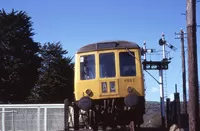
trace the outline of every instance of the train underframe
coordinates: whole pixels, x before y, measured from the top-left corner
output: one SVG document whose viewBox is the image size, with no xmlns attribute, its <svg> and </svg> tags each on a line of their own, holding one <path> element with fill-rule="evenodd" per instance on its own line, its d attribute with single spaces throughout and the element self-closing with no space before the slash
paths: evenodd
<svg viewBox="0 0 200 131">
<path fill-rule="evenodd" d="M 92 128 L 94 130 L 98 130 L 99 125 L 100 126 L 105 130 L 108 126 L 112 128 L 116 128 L 118 126 L 123 126 L 131 124 L 129 123 L 133 121 L 134 121 L 135 128 L 140 126 L 143 122 L 143 116 L 145 112 L 145 101 L 143 96 L 137 96 L 137 100 L 132 97 L 129 98 L 131 99 L 125 100 L 125 98 L 105 99 L 96 100 L 92 100 L 88 97 L 85 99 L 91 100 L 91 106 L 87 109 L 82 106 L 80 106 L 80 101 L 76 102 L 73 107 L 74 109 L 74 127 L 77 131 L 81 126 L 88 127 Z M 81 125 L 80 123 L 80 115 L 84 117 L 84 118 Z M 86 104 L 84 102 L 88 104 L 85 100 L 82 104 Z M 88 111 L 82 111 L 83 108 Z"/>
</svg>

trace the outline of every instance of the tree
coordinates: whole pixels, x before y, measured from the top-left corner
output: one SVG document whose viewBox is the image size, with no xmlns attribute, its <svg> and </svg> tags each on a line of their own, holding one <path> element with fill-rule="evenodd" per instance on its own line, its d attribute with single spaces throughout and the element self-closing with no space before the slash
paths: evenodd
<svg viewBox="0 0 200 131">
<path fill-rule="evenodd" d="M 29 94 L 30 96 L 30 91 L 34 86 L 38 78 L 38 71 L 37 71 L 40 66 L 40 59 L 38 55 L 39 47 L 39 43 L 33 42 L 32 36 L 34 35 L 32 27 L 32 22 L 30 21 L 31 17 L 26 14 L 26 12 L 20 11 L 16 11 L 12 10 L 11 13 L 6 13 L 3 8 L 0 12 L 0 101 L 7 102 L 16 103 L 16 102 L 20 103 L 24 102 Z"/>
<path fill-rule="evenodd" d="M 64 99 L 67 98 L 72 101 L 73 97 L 74 76 L 73 64 L 72 61 L 72 57 L 65 57 L 65 56 L 68 52 L 65 50 L 63 50 L 62 46 L 59 41 L 58 43 L 45 43 L 41 48 L 40 54 L 42 59 L 42 65 L 40 69 L 40 74 L 39 79 L 31 97 L 30 98 L 32 102 L 47 103 L 63 103 Z"/>
</svg>

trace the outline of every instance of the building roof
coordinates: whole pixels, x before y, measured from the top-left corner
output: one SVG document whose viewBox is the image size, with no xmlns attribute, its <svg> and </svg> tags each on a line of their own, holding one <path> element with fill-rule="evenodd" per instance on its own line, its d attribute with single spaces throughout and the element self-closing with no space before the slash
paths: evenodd
<svg viewBox="0 0 200 131">
<path fill-rule="evenodd" d="M 86 45 L 78 49 L 77 53 L 81 53 L 93 51 L 107 50 L 120 49 L 127 49 L 125 48 L 132 49 L 138 49 L 140 48 L 139 45 L 133 42 L 127 41 L 117 40 L 119 41 L 107 41 L 94 43 Z"/>
</svg>

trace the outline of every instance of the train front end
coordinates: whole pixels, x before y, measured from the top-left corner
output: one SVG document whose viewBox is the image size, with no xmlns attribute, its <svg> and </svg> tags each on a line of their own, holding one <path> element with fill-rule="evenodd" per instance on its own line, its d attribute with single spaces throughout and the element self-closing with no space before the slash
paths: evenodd
<svg viewBox="0 0 200 131">
<path fill-rule="evenodd" d="M 74 87 L 75 100 L 78 106 L 82 110 L 87 111 L 92 110 L 97 118 L 94 119 L 97 121 L 102 121 L 105 123 L 116 124 L 126 124 L 132 120 L 138 121 L 139 125 L 143 123 L 143 116 L 145 108 L 144 89 L 144 82 L 143 78 L 140 52 L 140 48 L 135 44 L 129 42 L 123 41 L 119 41 L 117 42 L 106 42 L 89 45 L 85 47 L 75 55 L 75 89 Z"/>
</svg>

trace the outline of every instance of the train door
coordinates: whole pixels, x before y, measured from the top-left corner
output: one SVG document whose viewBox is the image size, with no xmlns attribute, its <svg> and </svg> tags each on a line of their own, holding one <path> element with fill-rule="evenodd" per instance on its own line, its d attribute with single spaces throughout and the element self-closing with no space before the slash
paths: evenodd
<svg viewBox="0 0 200 131">
<path fill-rule="evenodd" d="M 113 97 L 113 95 L 118 95 L 119 91 L 118 90 L 118 82 L 116 70 L 116 57 L 115 52 L 101 52 L 103 53 L 99 53 L 99 81 L 100 93 L 100 97 L 103 96 L 107 96 L 108 98 L 108 94 L 111 97 Z"/>
</svg>

